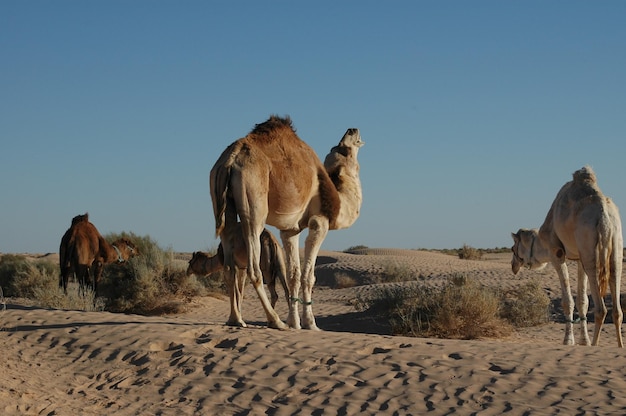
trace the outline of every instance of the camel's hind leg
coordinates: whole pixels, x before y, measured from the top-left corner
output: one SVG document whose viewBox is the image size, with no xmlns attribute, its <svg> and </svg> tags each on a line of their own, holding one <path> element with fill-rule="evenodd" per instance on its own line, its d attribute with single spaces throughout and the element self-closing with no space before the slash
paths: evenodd
<svg viewBox="0 0 626 416">
<path fill-rule="evenodd" d="M 581 262 L 579 260 L 577 270 L 578 282 L 577 305 L 579 315 L 581 322 L 579 344 L 582 345 L 590 345 L 590 340 L 588 335 L 587 318 L 588 307 L 589 303 L 587 295 L 587 284 L 588 279 Z"/>
<path fill-rule="evenodd" d="M 230 302 L 230 316 L 226 323 L 228 326 L 247 327 L 246 323 L 243 321 L 241 312 L 242 296 L 242 288 L 240 287 L 241 283 L 237 274 L 239 274 L 235 267 L 229 266 L 225 266 L 223 272 L 229 298 Z"/>
<path fill-rule="evenodd" d="M 623 260 L 622 256 L 623 248 L 621 244 L 616 244 L 611 254 L 610 265 L 609 285 L 612 298 L 612 314 L 613 320 L 616 330 L 616 334 L 618 347 L 623 348 L 623 339 L 621 329 L 623 318 L 623 314 L 621 304 L 621 293 L 620 295 L 621 283 L 622 265 Z"/>
<path fill-rule="evenodd" d="M 591 261 L 582 259 L 579 263 L 579 268 L 583 267 L 588 276 L 590 289 L 594 306 L 594 331 L 591 345 L 596 346 L 598 345 L 602 327 L 608 311 L 604 302 L 600 289 L 599 278 L 595 265 L 595 258 Z"/>
<path fill-rule="evenodd" d="M 263 277 L 260 266 L 261 249 L 260 238 L 260 232 L 256 232 L 246 233 L 250 229 L 244 225 L 244 239 L 247 243 L 248 265 L 246 271 L 255 289 L 265 311 L 269 328 L 284 329 L 288 328 L 281 320 L 271 305 L 264 288 L 263 283 Z"/>
<path fill-rule="evenodd" d="M 565 334 L 563 344 L 566 345 L 574 345 L 573 326 L 573 321 L 574 301 L 572 296 L 568 271 L 567 266 L 564 262 L 554 261 L 553 264 L 558 274 L 561 286 L 562 298 L 562 305 L 566 321 Z"/>
</svg>

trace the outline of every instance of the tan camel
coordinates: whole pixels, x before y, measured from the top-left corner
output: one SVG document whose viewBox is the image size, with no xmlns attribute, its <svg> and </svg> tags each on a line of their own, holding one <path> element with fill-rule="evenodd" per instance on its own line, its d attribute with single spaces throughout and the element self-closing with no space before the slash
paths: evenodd
<svg viewBox="0 0 626 416">
<path fill-rule="evenodd" d="M 284 256 L 282 248 L 273 234 L 265 228 L 261 234 L 261 250 L 260 265 L 263 276 L 263 281 L 268 286 L 271 296 L 271 305 L 274 309 L 279 297 L 276 288 L 276 282 L 279 281 L 283 288 L 287 302 L 289 302 L 289 293 L 286 281 L 286 272 Z M 199 252 L 194 252 L 189 264 L 187 271 L 187 276 L 194 274 L 204 276 L 218 271 L 223 270 L 224 262 L 223 246 L 220 244 L 215 255 L 212 256 L 207 253 Z M 235 240 L 235 249 L 234 256 L 237 273 L 246 273 L 247 261 L 246 247 L 241 236 Z M 239 307 L 241 311 L 241 305 Z"/>
<path fill-rule="evenodd" d="M 97 284 L 101 278 L 102 268 L 104 264 L 116 261 L 122 262 L 137 254 L 135 246 L 128 239 L 118 239 L 111 245 L 102 237 L 96 228 L 89 220 L 88 213 L 73 218 L 71 226 L 62 237 L 59 253 L 61 274 L 59 284 L 67 295 L 67 284 L 70 276 L 75 274 L 81 288 L 90 287 L 96 292 Z M 93 273 L 93 280 L 90 278 Z"/>
<path fill-rule="evenodd" d="M 580 345 L 590 345 L 586 317 L 588 309 L 587 282 L 589 282 L 594 306 L 594 319 L 595 325 L 592 345 L 598 345 L 601 329 L 607 313 L 604 298 L 608 287 L 611 291 L 613 321 L 616 329 L 618 346 L 623 347 L 621 325 L 623 317 L 620 300 L 620 283 L 622 270 L 623 246 L 621 223 L 618 209 L 611 199 L 603 195 L 597 184 L 596 177 L 592 169 L 587 166 L 573 173 L 573 180 L 565 184 L 558 193 L 540 229 L 521 229 L 512 235 L 514 242 L 513 248 L 512 270 L 515 275 L 523 265 L 531 269 L 537 269 L 545 266 L 549 261 L 554 266 L 559 276 L 562 290 L 562 304 L 566 317 L 565 345 L 574 345 L 573 326 L 573 316 L 574 304 L 572 297 L 566 260 L 578 260 L 578 286 L 577 307 L 581 322 Z"/>
<path fill-rule="evenodd" d="M 363 144 L 358 129 L 348 129 L 338 145 L 333 148 L 326 159 L 326 169 L 312 149 L 296 135 L 290 119 L 272 116 L 265 122 L 257 125 L 247 136 L 232 143 L 221 155 L 211 170 L 210 186 L 216 225 L 216 234 L 220 236 L 224 249 L 225 275 L 230 284 L 231 313 L 227 324 L 245 326 L 239 308 L 242 282 L 234 276 L 234 253 L 237 218 L 241 221 L 248 256 L 246 272 L 258 294 L 267 316 L 269 327 L 280 328 L 286 327 L 270 305 L 262 286 L 262 274 L 260 268 L 260 235 L 266 223 L 279 229 L 286 255 L 290 298 L 288 323 L 293 329 L 302 327 L 296 301 L 303 304 L 302 328 L 318 329 L 312 311 L 312 289 L 315 281 L 314 268 L 319 249 L 329 229 L 341 229 L 351 226 L 359 215 L 362 197 L 357 158 L 358 150 Z M 302 280 L 302 297 L 300 297 L 301 269 L 299 254 L 299 233 L 306 228 L 310 228 L 305 244 Z"/>
</svg>

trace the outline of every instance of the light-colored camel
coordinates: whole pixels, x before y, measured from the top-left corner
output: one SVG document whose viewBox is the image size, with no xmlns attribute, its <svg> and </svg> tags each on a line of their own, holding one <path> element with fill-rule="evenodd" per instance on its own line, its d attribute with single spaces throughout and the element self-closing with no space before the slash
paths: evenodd
<svg viewBox="0 0 626 416">
<path fill-rule="evenodd" d="M 273 234 L 266 229 L 264 229 L 260 236 L 261 242 L 261 250 L 260 265 L 263 276 L 263 281 L 268 286 L 271 296 L 271 305 L 274 309 L 279 297 L 276 288 L 276 281 L 280 282 L 284 290 L 286 300 L 289 301 L 289 293 L 286 281 L 286 272 L 284 256 L 282 248 Z M 194 252 L 188 266 L 187 275 L 196 274 L 196 275 L 205 276 L 215 272 L 223 270 L 224 262 L 223 244 L 219 244 L 216 255 L 211 256 L 210 254 L 202 252 Z M 235 240 L 235 245 L 234 258 L 237 269 L 237 273 L 246 273 L 247 263 L 247 258 L 246 247 L 239 231 L 240 237 Z M 241 313 L 241 305 L 239 307 Z"/>
<path fill-rule="evenodd" d="M 115 261 L 122 262 L 137 254 L 134 244 L 124 238 L 116 240 L 113 244 L 109 244 L 100 234 L 96 228 L 89 220 L 88 213 L 73 218 L 70 228 L 66 231 L 61 240 L 59 252 L 61 274 L 59 284 L 67 295 L 67 284 L 70 276 L 75 274 L 81 288 L 87 287 L 97 291 L 97 285 L 101 277 L 103 265 Z"/>
<path fill-rule="evenodd" d="M 313 150 L 296 135 L 290 119 L 272 116 L 265 122 L 257 125 L 247 136 L 232 143 L 221 155 L 211 170 L 210 185 L 216 225 L 216 234 L 220 236 L 224 249 L 226 279 L 231 282 L 231 313 L 227 324 L 245 327 L 236 298 L 241 298 L 242 282 L 234 276 L 234 252 L 238 216 L 241 223 L 248 256 L 246 271 L 258 294 L 267 316 L 269 327 L 286 328 L 269 303 L 262 287 L 262 276 L 260 268 L 260 235 L 266 223 L 279 229 L 286 255 L 290 298 L 288 324 L 292 328 L 318 329 L 314 317 L 312 307 L 312 291 L 315 280 L 314 267 L 320 247 L 329 229 L 341 229 L 351 226 L 359 216 L 362 197 L 357 156 L 359 148 L 363 145 L 358 129 L 348 129 L 338 145 L 332 148 L 324 166 Z M 302 283 L 299 252 L 299 233 L 307 227 L 309 231 L 305 243 Z M 303 304 L 303 317 L 301 325 L 297 301 Z M 298 296 L 302 285 L 302 297 Z"/>
<path fill-rule="evenodd" d="M 514 242 L 513 248 L 512 270 L 515 275 L 523 265 L 533 270 L 543 267 L 549 262 L 554 266 L 559 276 L 562 290 L 562 305 L 566 318 L 565 345 L 574 345 L 573 324 L 573 315 L 574 305 L 566 262 L 567 259 L 578 261 L 578 284 L 577 307 L 581 322 L 579 344 L 590 345 L 586 317 L 588 309 L 587 282 L 589 284 L 594 305 L 594 319 L 595 325 L 592 345 L 597 345 L 607 310 L 603 299 L 608 287 L 611 291 L 613 321 L 616 329 L 618 346 L 623 347 L 621 325 L 623 317 L 620 300 L 620 283 L 622 270 L 623 246 L 621 223 L 618 209 L 611 199 L 603 195 L 597 184 L 596 177 L 592 169 L 587 166 L 573 173 L 573 180 L 565 184 L 558 193 L 540 229 L 521 229 L 512 235 Z"/>
</svg>

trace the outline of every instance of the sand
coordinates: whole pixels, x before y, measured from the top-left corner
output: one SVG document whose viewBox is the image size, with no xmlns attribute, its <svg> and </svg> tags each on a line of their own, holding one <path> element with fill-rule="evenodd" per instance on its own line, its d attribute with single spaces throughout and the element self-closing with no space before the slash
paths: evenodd
<svg viewBox="0 0 626 416">
<path fill-rule="evenodd" d="M 445 280 L 445 276 L 459 272 L 503 289 L 513 288 L 530 278 L 538 278 L 555 303 L 561 297 L 555 270 L 510 272 L 510 255 L 489 255 L 482 261 L 468 261 L 437 253 L 403 250 L 370 250 L 359 255 L 322 251 L 316 270 L 319 280 L 314 293 L 314 309 L 321 331 L 268 329 L 256 293 L 247 287 L 243 313 L 249 328 L 225 327 L 229 307 L 227 298 L 195 298 L 187 312 L 173 316 L 150 317 L 96 312 L 54 310 L 22 305 L 8 298 L 6 310 L 0 310 L 0 345 L 5 364 L 0 380 L 0 414 L 7 415 L 117 415 L 160 414 L 244 415 L 471 414 L 626 414 L 626 377 L 625 351 L 616 347 L 613 324 L 604 325 L 599 347 L 562 346 L 564 326 L 559 321 L 517 332 L 505 339 L 453 340 L 391 336 L 387 324 L 354 309 L 354 298 L 373 287 L 367 284 L 343 289 L 331 289 L 337 274 L 347 275 L 362 284 L 382 267 L 404 267 L 421 276 L 424 281 L 436 285 Z M 287 307 L 284 299 L 280 299 L 276 311 L 286 320 Z M 575 285 L 575 266 L 570 271 Z"/>
</svg>

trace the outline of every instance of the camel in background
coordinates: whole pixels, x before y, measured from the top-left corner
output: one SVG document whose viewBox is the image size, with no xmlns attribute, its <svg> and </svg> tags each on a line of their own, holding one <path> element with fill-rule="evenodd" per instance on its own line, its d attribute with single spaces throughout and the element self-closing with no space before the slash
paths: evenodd
<svg viewBox="0 0 626 416">
<path fill-rule="evenodd" d="M 65 232 L 62 238 L 59 251 L 61 273 L 60 277 L 59 286 L 63 288 L 65 294 L 67 294 L 67 284 L 70 276 L 75 274 L 81 288 L 90 287 L 96 292 L 104 264 L 111 263 L 115 261 L 122 262 L 137 254 L 135 246 L 126 238 L 116 240 L 113 244 L 109 244 L 100 234 L 94 225 L 89 221 L 88 213 L 73 218 L 70 228 Z M 90 275 L 93 274 L 93 281 Z"/>
<path fill-rule="evenodd" d="M 238 236 L 237 230 L 238 216 L 241 223 L 247 256 L 246 274 L 254 285 L 267 316 L 269 326 L 275 328 L 287 328 L 269 303 L 262 285 L 260 236 L 266 223 L 279 229 L 286 255 L 290 298 L 288 323 L 290 327 L 300 329 L 301 325 L 297 301 L 303 304 L 302 328 L 317 329 L 312 309 L 312 291 L 315 280 L 314 269 L 317 256 L 328 230 L 347 228 L 359 217 L 362 195 L 357 158 L 358 150 L 363 144 L 358 129 L 348 129 L 338 145 L 332 148 L 324 166 L 312 148 L 297 136 L 289 117 L 271 116 L 266 122 L 257 125 L 248 135 L 232 143 L 220 156 L 210 172 L 210 187 L 216 226 L 216 235 L 220 235 L 224 250 L 225 277 L 229 283 L 231 310 L 227 324 L 246 327 L 238 306 L 241 298 L 242 281 L 235 278 L 235 241 Z M 302 279 L 299 251 L 299 234 L 307 227 L 310 231 L 306 237 Z M 302 283 L 302 297 L 298 296 Z"/>
<path fill-rule="evenodd" d="M 286 281 L 286 271 L 283 251 L 276 238 L 265 228 L 260 236 L 261 244 L 260 265 L 264 283 L 267 284 L 271 295 L 271 305 L 274 309 L 279 297 L 276 288 L 277 279 L 283 287 L 287 302 L 289 302 L 289 292 Z M 195 274 L 204 276 L 222 270 L 224 265 L 224 255 L 222 243 L 218 247 L 217 252 L 214 256 L 201 252 L 194 252 L 189 264 L 187 271 L 187 275 Z M 244 279 L 247 266 L 247 258 L 246 247 L 241 236 L 241 227 L 239 226 L 240 237 L 235 239 L 234 258 L 237 269 L 237 273 L 244 273 Z M 238 307 L 241 313 L 241 303 Z"/>
<path fill-rule="evenodd" d="M 587 282 L 589 282 L 594 306 L 594 318 L 595 324 L 592 345 L 597 345 L 607 310 L 603 299 L 608 287 L 611 291 L 613 321 L 616 329 L 618 346 L 623 347 L 621 328 L 623 315 L 620 300 L 620 285 L 623 256 L 623 245 L 620 215 L 617 207 L 610 198 L 604 196 L 598 186 L 595 174 L 590 167 L 586 166 L 573 173 L 573 180 L 565 184 L 558 193 L 540 229 L 521 229 L 512 235 L 514 242 L 513 248 L 512 271 L 516 275 L 523 264 L 531 269 L 537 269 L 545 266 L 549 261 L 554 266 L 559 276 L 562 290 L 562 304 L 566 318 L 565 345 L 574 345 L 573 326 L 573 315 L 574 305 L 566 262 L 567 259 L 578 261 L 578 284 L 577 307 L 581 321 L 580 345 L 590 345 L 586 317 L 588 311 Z"/>
</svg>

